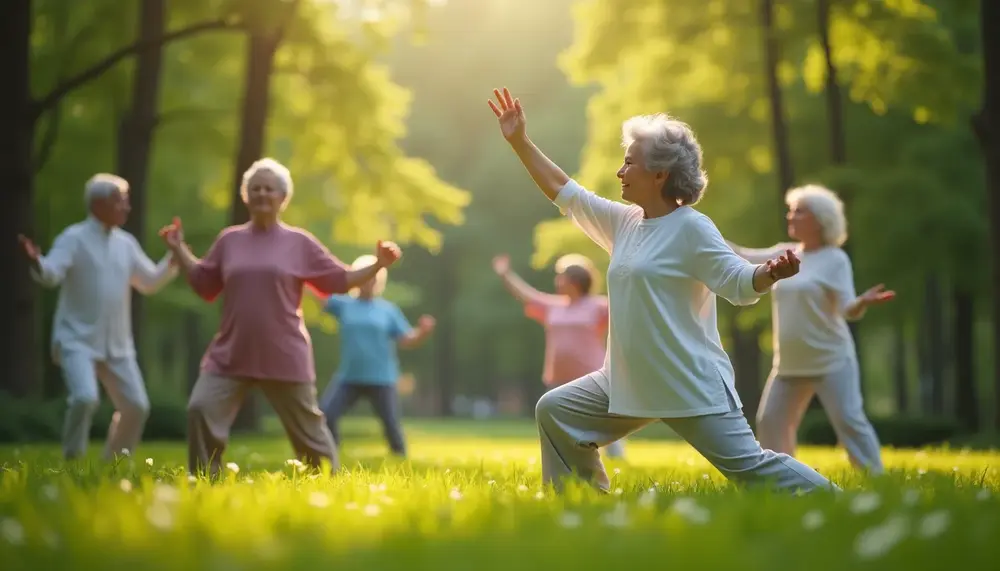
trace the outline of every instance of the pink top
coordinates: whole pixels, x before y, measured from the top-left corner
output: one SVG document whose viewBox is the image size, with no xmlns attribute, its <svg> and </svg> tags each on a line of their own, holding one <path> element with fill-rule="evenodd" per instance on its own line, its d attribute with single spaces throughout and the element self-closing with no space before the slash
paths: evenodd
<svg viewBox="0 0 1000 571">
<path fill-rule="evenodd" d="M 598 370 L 603 366 L 605 357 L 608 320 L 608 299 L 604 296 L 586 296 L 572 303 L 564 296 L 541 294 L 525 304 L 525 315 L 543 324 L 546 332 L 546 348 L 544 361 L 543 382 L 547 385 L 557 385 L 565 383 Z"/>
<path fill-rule="evenodd" d="M 307 231 L 281 224 L 262 231 L 245 224 L 224 229 L 203 259 L 188 274 L 189 283 L 199 296 L 210 302 L 222 294 L 222 314 L 219 330 L 210 344 L 202 361 L 202 370 L 219 376 L 300 382 L 315 382 L 315 369 L 310 336 L 304 324 L 301 308 L 303 287 L 309 285 L 322 296 L 347 292 L 346 267 Z"/>
</svg>

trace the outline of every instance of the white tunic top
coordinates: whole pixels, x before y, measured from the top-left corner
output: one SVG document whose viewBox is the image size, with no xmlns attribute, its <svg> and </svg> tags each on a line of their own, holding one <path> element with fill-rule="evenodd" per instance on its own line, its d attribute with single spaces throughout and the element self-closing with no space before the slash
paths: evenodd
<svg viewBox="0 0 1000 571">
<path fill-rule="evenodd" d="M 145 294 L 152 294 L 176 276 L 176 268 L 171 266 L 169 254 L 156 265 L 151 261 L 131 234 L 117 227 L 109 231 L 91 216 L 85 221 L 69 226 L 55 240 L 50 252 L 39 259 L 40 272 L 31 271 L 35 280 L 48 287 L 61 286 L 53 325 L 52 348 L 57 359 L 60 351 L 86 351 L 98 360 L 113 358 L 134 357 L 135 351 L 131 321 L 131 286 Z"/>
<path fill-rule="evenodd" d="M 856 358 L 854 342 L 845 317 L 846 308 L 857 296 L 853 281 L 853 271 L 849 257 L 841 248 L 831 246 L 807 252 L 801 251 L 797 243 L 782 243 L 766 249 L 737 248 L 736 252 L 752 263 L 772 258 L 788 249 L 794 250 L 801 261 L 800 270 L 797 276 L 776 283 L 772 296 L 773 346 L 773 369 L 776 374 L 784 376 L 818 376 L 834 372 Z"/>
<path fill-rule="evenodd" d="M 610 396 L 609 413 L 644 418 L 686 417 L 728 412 L 742 406 L 735 389 L 733 368 L 721 342 L 717 326 L 716 294 L 737 305 L 752 305 L 761 297 L 752 284 L 755 267 L 733 252 L 709 218 L 687 205 L 656 219 L 644 219 L 642 208 L 608 200 L 586 190 L 572 180 L 559 191 L 555 203 L 585 233 L 612 256 L 607 277 L 610 314 L 608 346 L 604 367 L 597 376 Z"/>
</svg>

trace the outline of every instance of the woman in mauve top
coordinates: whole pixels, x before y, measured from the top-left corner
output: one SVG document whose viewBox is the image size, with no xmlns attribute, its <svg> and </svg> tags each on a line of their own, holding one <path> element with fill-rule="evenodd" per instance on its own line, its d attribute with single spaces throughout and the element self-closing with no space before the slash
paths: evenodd
<svg viewBox="0 0 1000 571">
<path fill-rule="evenodd" d="M 526 316 L 540 323 L 545 328 L 546 340 L 543 374 L 543 383 L 551 389 L 601 369 L 605 361 L 608 320 L 608 301 L 606 296 L 592 294 L 596 271 L 592 262 L 583 255 L 567 254 L 556 261 L 555 294 L 544 293 L 532 287 L 510 269 L 509 257 L 504 254 L 493 259 L 494 270 L 501 278 L 505 286 L 524 306 Z M 604 447 L 608 456 L 619 458 L 624 455 L 623 440 L 618 440 Z"/>
<path fill-rule="evenodd" d="M 758 263 L 780 251 L 793 248 L 801 260 L 800 274 L 776 284 L 772 296 L 773 342 L 773 366 L 762 395 L 757 417 L 757 434 L 762 446 L 791 455 L 795 455 L 797 430 L 813 396 L 817 395 L 853 465 L 875 474 L 883 473 L 879 439 L 864 410 L 856 348 L 847 322 L 863 318 L 867 308 L 893 299 L 895 294 L 880 284 L 857 296 L 851 261 L 841 247 L 847 238 L 847 225 L 842 202 L 831 190 L 813 184 L 792 189 L 786 194 L 788 235 L 797 242 L 780 243 L 770 248 L 746 248 L 730 243 L 736 253 L 753 263 Z"/>
<path fill-rule="evenodd" d="M 248 389 L 259 387 L 283 423 L 296 455 L 318 469 L 325 458 L 335 470 L 338 466 L 336 447 L 317 403 L 311 339 L 303 321 L 301 302 L 304 287 L 309 287 L 322 296 L 345 292 L 372 278 L 380 270 L 393 264 L 401 255 L 399 248 L 392 242 L 379 242 L 375 262 L 365 268 L 350 270 L 307 231 L 280 223 L 279 216 L 292 197 L 293 185 L 289 170 L 275 160 L 265 158 L 254 163 L 243 176 L 241 193 L 251 216 L 248 223 L 223 229 L 203 259 L 197 259 L 184 242 L 180 220 L 160 231 L 195 293 L 210 303 L 222 295 L 222 314 L 219 329 L 208 348 L 188 404 L 189 471 L 199 473 L 207 468 L 212 476 L 219 474 L 231 427 Z"/>
</svg>

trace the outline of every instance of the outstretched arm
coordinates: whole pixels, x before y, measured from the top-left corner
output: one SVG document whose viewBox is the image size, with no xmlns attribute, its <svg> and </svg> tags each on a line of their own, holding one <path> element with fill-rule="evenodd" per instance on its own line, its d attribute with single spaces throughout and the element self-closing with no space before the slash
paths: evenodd
<svg viewBox="0 0 1000 571">
<path fill-rule="evenodd" d="M 544 304 L 555 301 L 556 296 L 544 293 L 536 289 L 526 282 L 512 270 L 510 269 L 509 258 L 507 255 L 501 255 L 494 258 L 493 263 L 493 269 L 501 279 L 506 289 L 519 301 L 524 304 Z"/>
<path fill-rule="evenodd" d="M 762 264 L 783 254 L 786 250 L 795 249 L 796 244 L 791 242 L 785 243 L 780 243 L 768 248 L 747 248 L 734 243 L 726 239 L 726 244 L 739 256 L 751 263 L 756 264 Z"/>
<path fill-rule="evenodd" d="M 176 277 L 178 272 L 176 267 L 172 262 L 172 253 L 168 251 L 158 264 L 154 264 L 144 251 L 139 243 L 132 235 L 128 234 L 132 249 L 133 260 L 132 265 L 131 285 L 138 291 L 146 295 L 150 295 L 156 292 Z"/>
</svg>

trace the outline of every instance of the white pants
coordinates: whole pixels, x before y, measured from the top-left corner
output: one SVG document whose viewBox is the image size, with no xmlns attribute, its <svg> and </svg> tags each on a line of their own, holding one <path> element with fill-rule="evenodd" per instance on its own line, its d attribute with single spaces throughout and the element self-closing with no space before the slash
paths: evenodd
<svg viewBox="0 0 1000 571">
<path fill-rule="evenodd" d="M 68 392 L 67 407 L 64 422 L 62 447 L 65 458 L 69 459 L 81 456 L 86 452 L 93 416 L 99 404 L 98 380 L 102 384 L 115 408 L 108 432 L 103 458 L 108 460 L 125 448 L 132 452 L 139 443 L 149 412 L 150 406 L 143 379 L 135 357 L 96 361 L 89 353 L 78 351 L 60 351 L 57 361 L 61 368 Z"/>
<path fill-rule="evenodd" d="M 763 391 L 757 417 L 757 432 L 763 446 L 794 456 L 797 443 L 796 434 L 804 414 L 814 395 L 818 397 L 826 412 L 841 444 L 846 450 L 851 461 L 855 466 L 876 474 L 883 473 L 879 441 L 876 433 L 864 412 L 858 362 L 852 359 L 839 370 L 827 375 L 811 377 L 792 377 L 777 375 L 773 370 Z"/>
<path fill-rule="evenodd" d="M 609 397 L 591 374 L 551 390 L 543 395 L 536 406 L 536 418 L 540 434 L 543 483 L 562 488 L 563 479 L 574 474 L 606 491 L 609 487 L 609 480 L 597 449 L 624 437 L 657 420 L 653 419 L 621 416 L 609 413 Z M 741 411 L 732 402 L 732 412 L 691 417 L 662 419 L 665 423 L 690 444 L 729 479 L 741 485 L 772 484 L 781 489 L 801 489 L 807 491 L 819 488 L 838 489 L 831 482 L 811 468 L 785 454 L 780 454 L 761 448 Z"/>
</svg>

